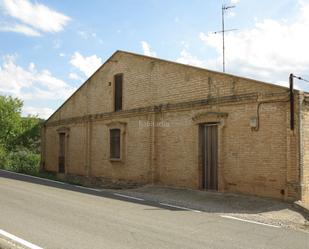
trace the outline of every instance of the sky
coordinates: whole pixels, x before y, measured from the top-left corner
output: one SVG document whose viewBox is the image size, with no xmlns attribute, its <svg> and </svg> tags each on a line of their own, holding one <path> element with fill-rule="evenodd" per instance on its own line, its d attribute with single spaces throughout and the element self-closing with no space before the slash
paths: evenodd
<svg viewBox="0 0 309 249">
<path fill-rule="evenodd" d="M 52 0 L 0 0 L 0 94 L 18 97 L 24 101 L 22 115 L 37 115 L 42 118 L 47 118 L 107 59 L 117 50 L 124 50 L 218 71 L 222 71 L 222 35 L 213 33 L 221 30 L 221 8 L 223 4 L 236 7 L 225 11 L 225 29 L 238 29 L 226 33 L 226 72 L 232 74 L 287 86 L 290 72 L 309 80 L 309 0 L 138 0 Z M 309 83 L 296 81 L 296 87 L 309 92 Z"/>
</svg>

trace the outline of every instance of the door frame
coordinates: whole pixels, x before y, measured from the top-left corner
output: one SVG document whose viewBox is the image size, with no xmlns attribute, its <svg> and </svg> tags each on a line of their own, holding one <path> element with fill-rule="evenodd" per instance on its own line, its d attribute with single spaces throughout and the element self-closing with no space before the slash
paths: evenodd
<svg viewBox="0 0 309 249">
<path fill-rule="evenodd" d="M 195 132 L 196 144 L 195 142 L 196 167 L 197 174 L 196 183 L 197 188 L 203 191 L 202 182 L 202 169 L 203 167 L 201 146 L 200 125 L 207 123 L 214 123 L 218 124 L 218 191 L 224 191 L 226 187 L 226 182 L 224 174 L 224 160 L 223 156 L 224 150 L 224 145 L 223 140 L 226 132 L 225 129 L 226 128 L 229 114 L 225 112 L 205 110 L 201 110 L 193 114 L 192 119 L 193 123 L 196 125 Z"/>
<path fill-rule="evenodd" d="M 206 123 L 201 123 L 200 122 L 198 131 L 199 130 L 198 134 L 199 138 L 199 157 L 200 171 L 199 169 L 200 175 L 200 185 L 200 189 L 210 191 L 218 191 L 219 189 L 219 150 L 220 142 L 219 144 L 220 139 L 219 138 L 220 122 L 204 122 Z M 205 159 L 206 155 L 205 150 L 205 135 L 206 127 L 210 127 L 211 126 L 216 126 L 216 150 L 215 154 L 216 158 L 216 162 L 215 171 L 216 169 L 215 175 L 216 179 L 215 180 L 215 187 L 213 188 L 207 188 L 206 183 L 206 170 Z"/>
<path fill-rule="evenodd" d="M 206 190 L 209 190 L 218 191 L 218 185 L 219 180 L 218 173 L 218 163 L 219 139 L 218 135 L 219 127 L 219 123 L 217 122 L 208 122 L 210 123 L 206 123 L 200 124 L 200 134 L 202 142 L 201 144 L 202 158 L 202 188 Z M 215 136 L 213 141 L 211 136 L 210 147 L 211 145 L 210 151 L 211 149 L 210 154 L 205 147 L 208 143 L 209 142 L 207 136 L 206 138 L 207 135 Z M 207 165 L 206 160 L 207 155 L 210 156 L 211 160 L 211 165 Z M 208 135 L 206 132 L 208 127 L 215 127 L 215 130 L 211 130 Z M 212 176 L 207 176 L 207 173 L 211 175 Z"/>
</svg>

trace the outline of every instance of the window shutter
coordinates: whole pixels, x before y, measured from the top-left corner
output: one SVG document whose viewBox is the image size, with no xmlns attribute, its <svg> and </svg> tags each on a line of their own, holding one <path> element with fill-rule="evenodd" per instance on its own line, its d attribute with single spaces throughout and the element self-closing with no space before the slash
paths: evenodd
<svg viewBox="0 0 309 249">
<path fill-rule="evenodd" d="M 115 111 L 119 111 L 122 110 L 122 93 L 123 75 L 121 74 L 117 74 L 114 79 L 115 85 L 115 94 L 114 98 L 115 104 L 114 102 Z"/>
<path fill-rule="evenodd" d="M 120 129 L 111 129 L 110 132 L 110 158 L 115 159 L 120 159 Z"/>
</svg>

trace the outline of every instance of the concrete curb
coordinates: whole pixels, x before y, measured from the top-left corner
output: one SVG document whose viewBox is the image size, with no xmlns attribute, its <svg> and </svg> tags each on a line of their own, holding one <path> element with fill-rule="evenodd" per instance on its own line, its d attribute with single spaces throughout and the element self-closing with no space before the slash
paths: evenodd
<svg viewBox="0 0 309 249">
<path fill-rule="evenodd" d="M 295 201 L 293 204 L 294 207 L 303 215 L 305 219 L 309 222 L 309 207 L 308 205 L 304 205 L 301 201 Z"/>
<path fill-rule="evenodd" d="M 0 249 L 23 249 L 26 247 L 23 247 L 4 237 L 0 235 Z"/>
</svg>

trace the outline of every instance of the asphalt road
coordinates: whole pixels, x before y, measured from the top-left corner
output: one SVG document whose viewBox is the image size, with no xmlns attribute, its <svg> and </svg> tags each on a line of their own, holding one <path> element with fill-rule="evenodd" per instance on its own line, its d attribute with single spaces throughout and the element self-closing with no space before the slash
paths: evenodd
<svg viewBox="0 0 309 249">
<path fill-rule="evenodd" d="M 0 229 L 41 247 L 54 249 L 59 248 L 87 248 L 91 249 L 96 248 L 141 248 L 145 249 L 156 248 L 186 248 L 207 248 L 211 249 L 230 248 L 258 249 L 287 248 L 296 249 L 309 248 L 309 234 L 304 232 L 266 226 L 259 224 L 254 224 L 226 218 L 213 214 L 180 209 L 145 200 L 131 199 L 122 196 L 116 195 L 111 191 L 103 191 L 80 188 L 75 186 L 47 181 L 6 172 L 0 170 Z"/>
</svg>

